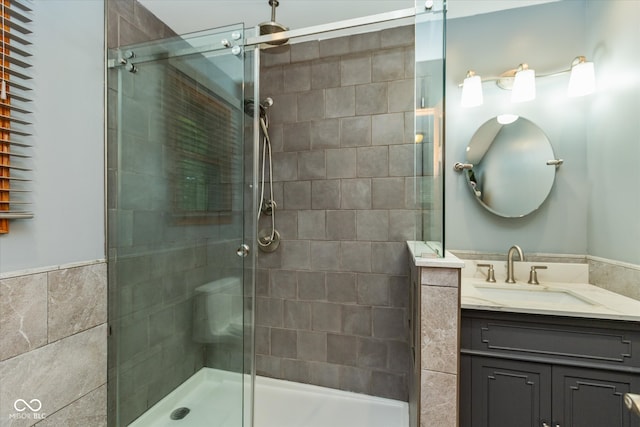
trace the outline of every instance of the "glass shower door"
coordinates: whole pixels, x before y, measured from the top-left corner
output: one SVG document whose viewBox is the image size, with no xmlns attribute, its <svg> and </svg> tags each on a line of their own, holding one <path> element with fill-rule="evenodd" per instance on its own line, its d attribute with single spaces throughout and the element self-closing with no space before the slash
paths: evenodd
<svg viewBox="0 0 640 427">
<path fill-rule="evenodd" d="M 246 55 L 242 46 L 244 31 L 241 24 L 148 43 L 123 47 L 109 52 L 108 140 L 109 320 L 111 331 L 109 346 L 109 425 L 157 426 L 180 420 L 184 426 L 238 427 L 250 425 L 252 356 L 253 274 L 255 259 L 250 247 L 255 235 L 252 117 L 244 115 L 245 90 L 252 90 L 252 55 Z"/>
<path fill-rule="evenodd" d="M 444 119 L 445 95 L 444 90 L 445 50 L 446 0 L 416 1 L 415 34 L 415 49 L 416 111 L 415 120 L 416 176 L 415 197 L 421 216 L 418 222 L 421 226 L 422 237 L 417 239 L 426 244 L 426 250 L 415 250 L 423 256 L 443 257 L 445 248 L 444 225 Z"/>
</svg>

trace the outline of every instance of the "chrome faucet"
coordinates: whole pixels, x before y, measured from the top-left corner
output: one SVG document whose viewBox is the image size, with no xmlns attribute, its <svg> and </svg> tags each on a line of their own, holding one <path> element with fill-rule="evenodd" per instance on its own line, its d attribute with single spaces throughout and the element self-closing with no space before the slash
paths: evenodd
<svg viewBox="0 0 640 427">
<path fill-rule="evenodd" d="M 514 245 L 509 248 L 507 256 L 507 276 L 506 283 L 516 283 L 514 276 L 514 268 L 513 264 L 514 260 L 513 261 L 514 252 L 518 253 L 520 261 L 524 261 L 524 255 L 522 249 L 518 245 Z"/>
</svg>

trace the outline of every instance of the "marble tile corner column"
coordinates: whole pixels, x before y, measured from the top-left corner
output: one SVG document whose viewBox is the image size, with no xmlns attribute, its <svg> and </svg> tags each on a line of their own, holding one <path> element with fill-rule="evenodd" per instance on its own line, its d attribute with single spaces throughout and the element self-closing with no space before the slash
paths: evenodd
<svg viewBox="0 0 640 427">
<path fill-rule="evenodd" d="M 419 273 L 420 295 L 420 360 L 421 364 L 420 375 L 420 426 L 456 427 L 458 423 L 459 346 L 460 310 L 460 268 L 421 267 Z"/>
</svg>

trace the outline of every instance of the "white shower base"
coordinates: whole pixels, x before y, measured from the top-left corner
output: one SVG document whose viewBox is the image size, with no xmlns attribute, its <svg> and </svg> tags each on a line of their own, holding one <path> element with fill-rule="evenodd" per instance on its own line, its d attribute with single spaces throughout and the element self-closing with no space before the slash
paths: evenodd
<svg viewBox="0 0 640 427">
<path fill-rule="evenodd" d="M 298 383 L 257 376 L 256 380 L 255 395 L 255 418 L 254 427 L 408 427 L 408 404 L 404 402 Z M 248 381 L 248 376 L 204 367 L 130 425 L 134 427 L 241 427 L 242 413 L 241 405 L 242 381 Z M 170 420 L 170 413 L 179 407 L 189 407 L 190 413 L 181 420 Z"/>
</svg>

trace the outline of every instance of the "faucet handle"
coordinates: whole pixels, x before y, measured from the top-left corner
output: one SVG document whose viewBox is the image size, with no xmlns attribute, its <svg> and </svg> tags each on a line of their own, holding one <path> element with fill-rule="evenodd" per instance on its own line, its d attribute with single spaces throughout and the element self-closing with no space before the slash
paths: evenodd
<svg viewBox="0 0 640 427">
<path fill-rule="evenodd" d="M 546 269 L 549 267 L 541 265 L 537 265 L 539 266 L 532 266 L 530 272 L 529 277 L 528 284 L 533 284 L 537 285 L 540 284 L 537 277 L 537 271 L 535 270 L 542 269 Z"/>
<path fill-rule="evenodd" d="M 495 274 L 493 264 L 477 264 L 477 267 L 487 267 L 488 269 L 486 281 L 491 283 L 495 283 L 496 282 L 495 278 Z"/>
</svg>

